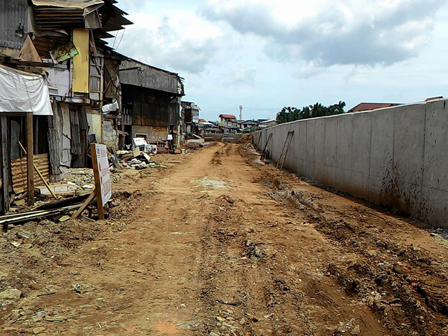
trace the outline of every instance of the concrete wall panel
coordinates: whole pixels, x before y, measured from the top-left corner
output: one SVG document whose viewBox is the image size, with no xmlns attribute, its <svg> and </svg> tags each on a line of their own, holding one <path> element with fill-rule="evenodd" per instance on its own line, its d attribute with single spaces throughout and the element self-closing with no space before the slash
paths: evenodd
<svg viewBox="0 0 448 336">
<path fill-rule="evenodd" d="M 427 104 L 426 117 L 425 144 L 424 170 L 423 183 L 425 186 L 439 190 L 448 191 L 448 153 L 441 155 L 447 149 L 448 137 L 448 103 L 445 101 L 440 101 Z"/>
<path fill-rule="evenodd" d="M 371 113 L 359 113 L 353 116 L 352 125 L 352 144 L 351 177 L 351 183 L 343 189 L 352 195 L 356 195 L 359 197 L 368 199 L 370 195 L 369 188 L 370 159 L 372 126 L 371 121 Z"/>
<path fill-rule="evenodd" d="M 426 109 L 426 104 L 416 104 L 416 105 L 400 107 L 395 109 L 394 146 L 394 171 L 391 182 L 387 185 L 385 185 L 383 191 L 390 194 L 391 198 L 389 201 L 393 202 L 393 206 L 404 213 L 410 213 L 414 211 L 421 196 L 424 160 Z"/>
<path fill-rule="evenodd" d="M 295 138 L 299 145 L 299 149 L 298 151 L 294 149 L 296 170 L 300 176 L 305 173 L 307 164 L 306 159 L 307 161 L 307 154 L 306 150 L 307 146 L 307 126 L 306 122 L 298 122 L 298 134 L 295 134 Z"/>
<path fill-rule="evenodd" d="M 261 131 L 263 139 L 267 139 L 267 135 L 272 132 L 273 136 L 270 146 L 271 157 L 275 162 L 280 156 L 288 131 L 294 130 L 295 136 L 284 166 L 306 178 L 381 205 L 387 205 L 431 224 L 448 228 L 448 133 L 448 100 L 440 100 L 431 102 L 400 106 L 368 112 L 348 114 L 300 121 L 281 125 Z"/>
<path fill-rule="evenodd" d="M 389 112 L 391 110 L 381 110 L 372 115 L 372 142 L 370 160 L 370 190 L 371 194 L 369 200 L 375 203 L 382 203 L 382 197 L 386 196 L 383 191 L 385 187 L 391 183 L 394 175 L 394 128 L 395 122 L 394 114 Z"/>
<path fill-rule="evenodd" d="M 352 133 L 353 114 L 348 114 L 341 118 L 337 118 L 337 128 L 336 132 L 338 133 L 337 146 L 337 153 L 335 165 L 336 166 L 335 181 L 334 188 L 341 190 L 345 188 L 345 186 L 349 185 L 351 180 L 352 146 Z"/>
<path fill-rule="evenodd" d="M 315 180 L 315 168 L 316 164 L 315 145 L 315 134 L 316 120 L 311 120 L 304 122 L 306 125 L 306 133 L 307 131 L 306 140 L 307 138 L 306 147 L 306 165 L 304 168 L 304 176 L 310 179 Z"/>
</svg>

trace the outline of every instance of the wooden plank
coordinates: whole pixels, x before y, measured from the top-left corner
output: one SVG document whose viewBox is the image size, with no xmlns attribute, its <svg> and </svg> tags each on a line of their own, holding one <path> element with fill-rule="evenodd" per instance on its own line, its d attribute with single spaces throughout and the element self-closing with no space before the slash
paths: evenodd
<svg viewBox="0 0 448 336">
<path fill-rule="evenodd" d="M 28 201 L 28 205 L 30 206 L 34 205 L 34 178 L 33 155 L 33 114 L 29 112 L 26 116 L 26 148 L 28 153 L 27 156 L 28 160 L 27 161 L 27 188 L 28 196 L 27 194 Z"/>
<path fill-rule="evenodd" d="M 45 67 L 52 68 L 56 65 L 52 63 L 50 63 L 37 62 L 18 60 L 20 59 L 15 59 L 3 56 L 0 56 L 0 62 L 7 64 L 10 64 L 24 66 L 41 67 Z"/>
<path fill-rule="evenodd" d="M 273 133 L 270 133 L 268 137 L 267 141 L 262 152 L 262 158 L 266 157 L 266 151 L 271 140 L 273 136 Z M 260 133 L 260 137 L 261 139 L 261 135 Z"/>
<path fill-rule="evenodd" d="M 51 195 L 57 200 L 58 200 L 58 198 L 53 192 L 47 181 L 44 178 L 38 168 L 33 161 L 33 167 L 36 171 L 38 175 L 47 188 Z M 28 155 L 27 151 L 24 148 L 20 141 L 19 140 L 19 145 L 24 152 Z M 34 194 L 34 189 L 33 192 Z"/>
<path fill-rule="evenodd" d="M 79 217 L 79 216 L 93 199 L 96 195 L 96 190 L 93 190 L 89 196 L 86 200 L 77 211 L 73 214 L 72 219 L 75 219 Z"/>
<path fill-rule="evenodd" d="M 2 194 L 2 204 L 0 207 L 2 211 L 6 214 L 9 210 L 10 199 L 9 194 L 10 183 L 9 174 L 10 169 L 9 166 L 9 157 L 8 134 L 8 118 L 3 116 L 0 119 L 1 145 L 0 143 L 1 149 L 0 148 L 1 156 L 1 166 L 0 164 L 2 170 L 0 174 L 2 179 L 2 186 L 1 190 Z"/>
<path fill-rule="evenodd" d="M 16 194 L 21 193 L 27 190 L 27 157 L 21 157 L 12 160 L 11 164 L 12 174 L 12 181 L 13 189 Z M 48 154 L 38 154 L 33 157 L 35 165 L 36 165 L 43 176 L 47 181 L 50 179 L 49 163 L 49 159 Z"/>
<path fill-rule="evenodd" d="M 289 149 L 290 144 L 294 135 L 294 131 L 289 131 L 286 138 L 285 142 L 276 167 L 282 169 Z"/>
</svg>

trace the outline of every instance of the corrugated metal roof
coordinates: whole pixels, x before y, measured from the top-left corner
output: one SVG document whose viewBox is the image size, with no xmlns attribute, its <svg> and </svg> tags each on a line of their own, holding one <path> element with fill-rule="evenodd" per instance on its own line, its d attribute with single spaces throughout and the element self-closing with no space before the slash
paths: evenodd
<svg viewBox="0 0 448 336">
<path fill-rule="evenodd" d="M 220 118 L 229 119 L 235 119 L 237 118 L 233 115 L 229 114 L 223 114 L 219 115 Z"/>
<path fill-rule="evenodd" d="M 100 28 L 105 32 L 123 29 L 124 24 L 125 26 L 133 23 L 125 18 L 126 13 L 112 4 L 111 0 L 32 0 L 34 5 L 34 15 L 37 28 L 44 31 L 73 29 L 78 28 L 95 29 Z"/>
<path fill-rule="evenodd" d="M 123 59 L 120 66 L 120 82 L 123 84 L 133 85 L 155 90 L 172 93 L 178 95 L 183 95 L 183 92 L 179 92 L 180 79 L 177 74 L 150 66 L 138 61 L 123 56 Z"/>
<path fill-rule="evenodd" d="M 71 8 L 45 7 L 34 7 L 34 14 L 36 25 L 39 30 L 51 30 L 66 29 L 85 28 L 84 17 L 84 9 Z"/>
<path fill-rule="evenodd" d="M 87 8 L 91 6 L 104 4 L 104 0 L 32 0 L 32 3 L 36 6 L 48 6 L 64 8 L 75 8 L 82 9 Z"/>
<path fill-rule="evenodd" d="M 12 1 L 8 0 L 7 1 L 1 0 L 0 3 L 0 47 L 3 47 L 17 49 L 21 49 L 22 46 L 27 36 L 28 28 L 28 7 L 27 0 L 16 0 Z"/>
</svg>

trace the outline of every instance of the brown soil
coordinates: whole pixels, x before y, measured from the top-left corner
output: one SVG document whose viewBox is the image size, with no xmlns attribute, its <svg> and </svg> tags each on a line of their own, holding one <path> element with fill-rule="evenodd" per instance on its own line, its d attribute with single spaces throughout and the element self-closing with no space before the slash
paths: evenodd
<svg viewBox="0 0 448 336">
<path fill-rule="evenodd" d="M 355 200 L 337 195 L 311 185 L 291 174 L 257 163 L 248 145 L 226 144 L 220 143 L 186 155 L 158 156 L 167 168 L 135 172 L 117 180 L 111 216 L 107 221 L 69 221 L 57 224 L 47 221 L 15 227 L 4 235 L 0 243 L 3 259 L 0 281 L 1 289 L 14 288 L 22 290 L 22 299 L 2 306 L 2 335 L 346 335 L 448 335 L 448 244 L 440 237 L 431 235 L 412 221 L 396 217 Z"/>
</svg>

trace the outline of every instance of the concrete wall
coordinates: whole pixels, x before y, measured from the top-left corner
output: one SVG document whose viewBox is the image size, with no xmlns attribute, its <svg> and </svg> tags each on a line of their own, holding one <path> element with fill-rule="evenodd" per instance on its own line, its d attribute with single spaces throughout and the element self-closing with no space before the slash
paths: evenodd
<svg viewBox="0 0 448 336">
<path fill-rule="evenodd" d="M 439 100 L 431 102 L 406 105 L 367 112 L 356 113 L 299 121 L 280 125 L 255 133 L 254 144 L 262 151 L 271 132 L 274 136 L 267 149 L 270 158 L 276 162 L 279 158 L 289 131 L 294 131 L 293 140 L 285 161 L 284 167 L 300 175 L 322 184 L 381 205 L 389 206 L 401 212 L 436 226 L 448 228 L 448 100 Z"/>
</svg>

